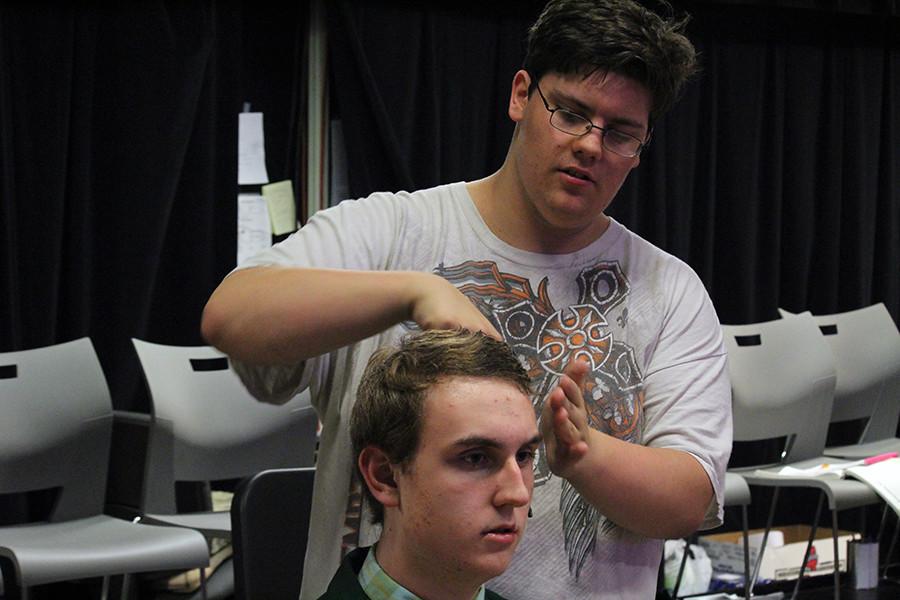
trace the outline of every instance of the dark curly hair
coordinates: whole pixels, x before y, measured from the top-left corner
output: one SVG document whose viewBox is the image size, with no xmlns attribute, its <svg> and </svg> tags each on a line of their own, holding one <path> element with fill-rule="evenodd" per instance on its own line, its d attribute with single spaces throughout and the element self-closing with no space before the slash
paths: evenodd
<svg viewBox="0 0 900 600">
<path fill-rule="evenodd" d="M 689 18 L 676 19 L 671 15 L 665 18 L 631 0 L 550 0 L 529 31 L 527 51 L 523 67 L 533 78 L 531 90 L 544 74 L 555 72 L 565 75 L 580 74 L 586 77 L 597 71 L 609 71 L 630 77 L 644 85 L 652 95 L 651 120 L 657 120 L 675 103 L 683 86 L 698 71 L 696 49 L 683 33 Z M 671 5 L 661 0 L 661 4 L 672 14 Z"/>
</svg>

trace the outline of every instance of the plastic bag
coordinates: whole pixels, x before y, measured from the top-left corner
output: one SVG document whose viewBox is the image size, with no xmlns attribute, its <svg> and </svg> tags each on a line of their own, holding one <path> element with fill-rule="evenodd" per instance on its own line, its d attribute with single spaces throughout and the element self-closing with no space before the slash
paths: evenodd
<svg viewBox="0 0 900 600">
<path fill-rule="evenodd" d="M 678 596 L 705 593 L 709 588 L 712 577 L 712 563 L 705 550 L 697 544 L 690 544 L 688 548 L 688 555 L 678 592 Z M 673 593 L 687 542 L 683 539 L 665 541 L 664 560 L 664 586 L 669 594 Z"/>
</svg>

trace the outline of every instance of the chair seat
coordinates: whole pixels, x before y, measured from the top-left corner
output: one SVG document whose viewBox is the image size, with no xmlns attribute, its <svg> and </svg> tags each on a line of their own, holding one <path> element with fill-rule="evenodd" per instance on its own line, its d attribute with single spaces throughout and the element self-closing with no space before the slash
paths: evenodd
<svg viewBox="0 0 900 600">
<path fill-rule="evenodd" d="M 881 499 L 875 491 L 866 484 L 854 479 L 845 479 L 834 475 L 804 476 L 785 476 L 776 474 L 780 466 L 775 466 L 763 469 L 750 468 L 746 470 L 734 469 L 745 478 L 748 484 L 753 485 L 780 487 L 803 487 L 821 490 L 827 495 L 829 510 L 843 510 L 881 503 Z M 829 457 L 822 457 L 791 463 L 791 466 L 799 469 L 810 468 L 829 461 Z"/>
<path fill-rule="evenodd" d="M 843 446 L 826 447 L 824 451 L 825 455 L 832 457 L 844 458 L 851 460 L 858 460 L 890 452 L 896 452 L 900 453 L 900 438 L 889 438 L 866 443 L 854 444 Z"/>
<path fill-rule="evenodd" d="M 209 538 L 218 538 L 231 539 L 231 517 L 229 511 L 207 511 L 205 512 L 165 514 L 146 514 L 141 517 L 142 522 L 155 525 L 185 527 L 199 530 Z"/>
<path fill-rule="evenodd" d="M 97 516 L 55 523 L 44 522 L 10 526 L 0 528 L 0 554 L 11 559 L 14 564 L 20 584 L 27 587 L 67 580 L 102 576 L 112 573 L 129 573 L 181 569 L 207 566 L 209 562 L 209 551 L 204 537 L 194 530 L 138 524 L 104 515 Z"/>
<path fill-rule="evenodd" d="M 724 502 L 724 506 L 745 506 L 751 504 L 751 492 L 749 486 L 744 478 L 740 474 L 732 472 L 726 472 Z"/>
</svg>

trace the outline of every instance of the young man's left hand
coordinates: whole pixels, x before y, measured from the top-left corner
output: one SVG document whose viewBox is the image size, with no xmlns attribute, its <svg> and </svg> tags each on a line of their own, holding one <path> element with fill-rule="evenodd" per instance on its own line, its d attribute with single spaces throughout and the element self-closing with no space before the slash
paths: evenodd
<svg viewBox="0 0 900 600">
<path fill-rule="evenodd" d="M 541 431 L 544 442 L 547 461 L 553 473 L 564 478 L 570 478 L 581 459 L 588 453 L 592 431 L 589 425 L 582 389 L 589 367 L 587 361 L 575 360 L 567 366 L 556 387 L 546 399 L 541 415 Z"/>
</svg>

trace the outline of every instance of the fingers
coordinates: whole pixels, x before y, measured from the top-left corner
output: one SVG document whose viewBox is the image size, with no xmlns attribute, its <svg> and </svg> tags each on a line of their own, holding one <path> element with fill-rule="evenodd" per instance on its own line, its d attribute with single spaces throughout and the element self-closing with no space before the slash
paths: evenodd
<svg viewBox="0 0 900 600">
<path fill-rule="evenodd" d="M 545 435 L 545 440 L 552 439 L 552 452 L 551 467 L 556 469 L 565 468 L 572 465 L 588 453 L 588 443 L 582 438 L 582 433 L 570 419 L 568 410 L 561 404 L 565 401 L 560 397 L 559 402 L 553 403 L 552 424 L 552 436 Z"/>
<path fill-rule="evenodd" d="M 573 415 L 567 407 L 567 400 L 564 394 L 557 388 L 548 399 L 545 410 L 549 410 L 550 414 L 549 421 L 552 425 L 554 437 L 562 444 L 571 445 L 581 441 L 583 436 L 577 425 L 572 418 Z"/>
<path fill-rule="evenodd" d="M 414 296 L 411 312 L 412 319 L 423 329 L 463 329 L 471 331 L 478 331 L 503 342 L 503 337 L 493 325 L 468 297 L 447 281 L 435 275 L 430 275 L 417 280 L 420 286 Z"/>
<path fill-rule="evenodd" d="M 432 322 L 418 323 L 423 330 L 464 330 L 472 332 L 480 332 L 499 341 L 505 341 L 502 336 L 490 322 L 485 319 L 483 320 L 467 321 L 463 319 L 457 319 L 453 320 L 446 320 L 438 322 Z"/>
<path fill-rule="evenodd" d="M 590 363 L 585 357 L 577 357 L 568 363 L 564 371 L 567 376 L 574 381 L 579 388 L 582 388 L 585 382 L 587 374 L 590 370 Z"/>
<path fill-rule="evenodd" d="M 436 308 L 443 313 L 438 315 L 429 322 L 423 324 L 425 329 L 463 329 L 474 332 L 479 331 L 502 342 L 502 337 L 493 325 L 469 299 L 460 293 L 457 297 L 453 297 L 450 305 L 440 305 Z"/>
<path fill-rule="evenodd" d="M 503 337 L 491 323 L 487 319 L 483 319 L 483 326 L 479 328 L 481 332 L 500 341 L 505 341 Z"/>
<path fill-rule="evenodd" d="M 568 409 L 571 414 L 571 420 L 578 426 L 585 425 L 587 422 L 586 405 L 581 387 L 573 380 L 566 375 L 560 379 L 557 390 L 560 390 L 564 404 Z"/>
<path fill-rule="evenodd" d="M 584 430 L 579 428 L 577 414 L 582 411 L 569 400 L 563 386 L 572 387 L 576 384 L 564 375 L 559 384 L 546 399 L 541 415 L 541 430 L 544 440 L 548 463 L 553 472 L 562 477 L 567 477 L 571 470 L 589 451 L 588 441 L 583 437 L 589 433 L 584 418 Z"/>
<path fill-rule="evenodd" d="M 423 327 L 426 329 L 460 329 L 472 332 L 480 332 L 501 342 L 505 342 L 503 337 L 493 326 L 489 321 L 485 320 L 483 321 L 467 325 L 461 322 L 451 323 L 440 326 Z"/>
</svg>

